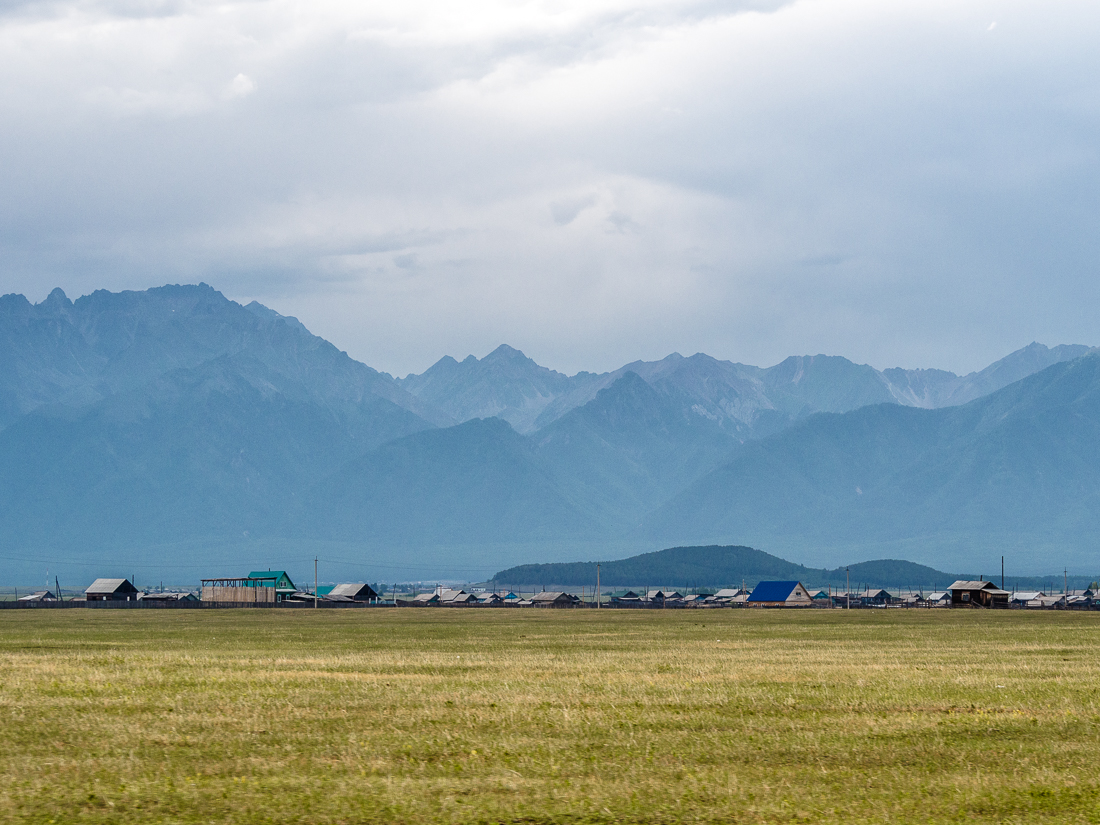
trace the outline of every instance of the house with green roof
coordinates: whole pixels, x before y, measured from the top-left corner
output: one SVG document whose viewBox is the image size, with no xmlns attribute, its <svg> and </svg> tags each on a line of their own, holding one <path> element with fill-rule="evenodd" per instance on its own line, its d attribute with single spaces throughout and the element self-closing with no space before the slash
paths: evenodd
<svg viewBox="0 0 1100 825">
<path fill-rule="evenodd" d="M 254 587 L 273 587 L 276 592 L 276 601 L 284 601 L 298 591 L 296 587 L 285 571 L 270 571 L 253 571 L 248 574 L 247 586 Z"/>
</svg>

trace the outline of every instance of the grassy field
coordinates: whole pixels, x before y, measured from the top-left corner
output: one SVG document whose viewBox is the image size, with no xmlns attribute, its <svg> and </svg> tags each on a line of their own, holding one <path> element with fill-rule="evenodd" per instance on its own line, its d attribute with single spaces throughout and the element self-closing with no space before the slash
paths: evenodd
<svg viewBox="0 0 1100 825">
<path fill-rule="evenodd" d="M 955 611 L 581 611 L 380 609 L 349 611 L 0 611 L 0 822 L 23 822 L 754 822 L 1100 821 L 1100 614 Z"/>
</svg>

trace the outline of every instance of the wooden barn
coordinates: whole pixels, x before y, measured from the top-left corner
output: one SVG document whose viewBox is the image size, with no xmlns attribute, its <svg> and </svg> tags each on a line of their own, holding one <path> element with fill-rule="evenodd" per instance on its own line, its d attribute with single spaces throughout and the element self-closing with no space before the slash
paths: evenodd
<svg viewBox="0 0 1100 825">
<path fill-rule="evenodd" d="M 136 601 L 138 597 L 138 589 L 125 578 L 97 578 L 85 592 L 87 601 Z"/>
<path fill-rule="evenodd" d="M 563 592 L 557 591 L 546 591 L 535 594 L 530 600 L 532 605 L 538 607 L 550 607 L 554 608 L 571 607 L 580 602 L 580 600 L 577 596 Z"/>
<path fill-rule="evenodd" d="M 326 600 L 335 601 L 370 602 L 377 600 L 379 596 L 370 585 L 362 583 L 342 583 L 334 586 L 326 592 L 322 592 L 323 588 L 319 588 L 319 595 Z"/>
<path fill-rule="evenodd" d="M 994 583 L 987 581 L 972 581 L 960 580 L 950 585 L 951 601 L 952 606 L 1007 607 L 1009 603 L 1010 593 L 997 587 Z"/>
</svg>

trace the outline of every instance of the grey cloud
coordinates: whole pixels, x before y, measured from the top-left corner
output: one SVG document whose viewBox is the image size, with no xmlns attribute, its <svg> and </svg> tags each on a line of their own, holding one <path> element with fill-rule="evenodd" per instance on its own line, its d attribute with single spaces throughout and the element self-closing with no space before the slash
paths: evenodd
<svg viewBox="0 0 1100 825">
<path fill-rule="evenodd" d="M 869 0 L 773 3 L 560 4 L 538 21 L 508 18 L 508 7 L 470 6 L 464 28 L 440 25 L 446 3 L 419 15 L 398 6 L 372 17 L 361 6 L 333 4 L 295 16 L 273 3 L 151 2 L 58 3 L 0 4 L 0 154 L 17 160 L 0 166 L 0 289 L 42 298 L 57 283 L 71 293 L 193 279 L 273 305 L 380 369 L 418 371 L 445 352 L 487 351 L 504 339 L 560 369 L 599 369 L 680 349 L 764 364 L 794 352 L 834 352 L 884 367 L 900 363 L 968 370 L 1030 341 L 1100 343 L 1100 323 L 1087 310 L 1100 296 L 1092 271 L 1100 243 L 1098 59 L 1090 38 L 1100 19 L 1091 3 L 1002 2 L 991 33 L 987 13 L 959 4 L 907 1 L 889 9 Z M 105 19 L 114 41 L 90 37 L 91 22 Z M 255 84 L 250 95 L 230 94 L 239 74 Z"/>
</svg>

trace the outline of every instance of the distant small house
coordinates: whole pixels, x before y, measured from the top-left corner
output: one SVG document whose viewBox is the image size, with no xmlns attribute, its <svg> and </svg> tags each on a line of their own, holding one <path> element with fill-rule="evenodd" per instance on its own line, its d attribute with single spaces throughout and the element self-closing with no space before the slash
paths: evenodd
<svg viewBox="0 0 1100 825">
<path fill-rule="evenodd" d="M 762 581 L 754 589 L 746 601 L 747 605 L 766 607 L 799 606 L 809 606 L 813 604 L 812 598 L 806 588 L 799 581 Z"/>
<path fill-rule="evenodd" d="M 950 591 L 944 591 L 931 593 L 925 598 L 926 603 L 933 607 L 950 605 L 951 601 L 951 595 Z"/>
<path fill-rule="evenodd" d="M 818 602 L 831 600 L 831 594 L 826 590 L 820 588 L 810 592 L 811 599 Z"/>
<path fill-rule="evenodd" d="M 416 595 L 412 601 L 414 603 L 418 605 L 431 605 L 438 604 L 440 600 L 439 594 L 432 592 L 430 593 L 424 593 Z"/>
<path fill-rule="evenodd" d="M 857 594 L 860 604 L 868 606 L 882 606 L 891 604 L 894 600 L 891 594 L 884 589 L 867 588 Z"/>
<path fill-rule="evenodd" d="M 318 592 L 324 599 L 333 601 L 370 602 L 378 599 L 378 594 L 370 585 L 362 583 L 343 583 L 336 585 L 323 594 L 318 587 Z"/>
<path fill-rule="evenodd" d="M 642 600 L 640 595 L 633 591 L 628 590 L 623 594 L 617 596 L 613 596 L 609 599 L 612 604 L 640 604 Z"/>
<path fill-rule="evenodd" d="M 682 594 L 674 590 L 649 590 L 646 595 L 646 601 L 662 603 L 665 602 L 678 601 L 684 598 Z"/>
<path fill-rule="evenodd" d="M 743 596 L 747 597 L 751 591 L 737 588 L 724 588 L 717 591 L 712 598 L 716 601 L 729 601 L 739 596 Z"/>
<path fill-rule="evenodd" d="M 1010 598 L 1010 604 L 1026 607 L 1041 607 L 1040 599 L 1047 597 L 1045 593 L 1040 591 L 1020 591 L 1012 594 Z"/>
<path fill-rule="evenodd" d="M 126 579 L 99 578 L 85 591 L 86 601 L 136 601 L 138 596 L 138 589 Z"/>
<path fill-rule="evenodd" d="M 443 605 L 463 605 L 477 602 L 477 596 L 463 590 L 443 589 L 439 594 L 439 603 Z"/>
<path fill-rule="evenodd" d="M 973 581 L 962 580 L 954 582 L 950 587 L 952 606 L 1007 607 L 1011 593 L 997 587 L 994 583 L 987 581 Z"/>
<path fill-rule="evenodd" d="M 545 591 L 533 595 L 530 601 L 534 606 L 541 607 L 551 607 L 555 608 L 564 607 L 571 607 L 580 602 L 580 600 L 577 596 L 563 592 L 557 591 Z"/>
<path fill-rule="evenodd" d="M 485 592 L 477 595 L 477 604 L 490 606 L 503 604 L 505 598 L 499 594 L 492 592 Z"/>
<path fill-rule="evenodd" d="M 44 590 L 17 598 L 19 602 L 50 602 L 57 601 L 57 597 L 52 591 Z"/>
</svg>

